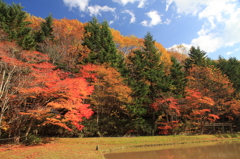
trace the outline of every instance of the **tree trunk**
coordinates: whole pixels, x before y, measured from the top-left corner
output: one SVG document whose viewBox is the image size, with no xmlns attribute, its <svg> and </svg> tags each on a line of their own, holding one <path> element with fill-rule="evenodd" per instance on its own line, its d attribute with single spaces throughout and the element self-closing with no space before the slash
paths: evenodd
<svg viewBox="0 0 240 159">
<path fill-rule="evenodd" d="M 25 134 L 25 137 L 27 137 L 30 131 L 35 120 L 36 119 L 32 118 L 31 117 L 30 122 Z"/>
<path fill-rule="evenodd" d="M 155 116 L 155 112 L 153 112 L 153 116 L 152 119 L 153 121 L 152 134 L 150 135 L 154 136 L 156 125 L 155 119 L 156 121 Z M 153 109 L 153 111 L 154 111 L 154 110 Z"/>
<path fill-rule="evenodd" d="M 20 131 L 16 131 L 14 134 L 13 140 L 14 138 L 14 143 L 18 145 L 20 144 Z"/>
<path fill-rule="evenodd" d="M 0 116 L 0 139 L 2 134 L 1 127 L 2 129 L 2 123 L 3 113 L 1 113 Z"/>
</svg>

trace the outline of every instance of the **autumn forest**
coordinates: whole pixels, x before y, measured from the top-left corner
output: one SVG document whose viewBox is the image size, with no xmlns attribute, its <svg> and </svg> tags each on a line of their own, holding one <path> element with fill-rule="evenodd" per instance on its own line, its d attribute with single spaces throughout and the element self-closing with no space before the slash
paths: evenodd
<svg viewBox="0 0 240 159">
<path fill-rule="evenodd" d="M 0 0 L 0 139 L 13 139 L 14 143 L 24 142 L 28 136 L 32 135 L 40 137 L 48 136 L 69 137 L 134 136 L 182 134 L 191 134 L 214 133 L 211 126 L 207 128 L 206 124 L 217 123 L 233 123 L 233 131 L 239 131 L 240 125 L 240 62 L 235 58 L 225 59 L 221 57 L 217 60 L 208 59 L 206 52 L 198 47 L 191 47 L 188 55 L 165 49 L 161 44 L 155 41 L 153 35 L 148 32 L 142 40 L 134 35 L 124 36 L 118 31 L 110 28 L 107 21 L 99 22 L 95 17 L 87 23 L 82 23 L 78 20 L 56 19 L 51 15 L 44 19 L 26 13 L 21 5 L 17 4 L 9 5 Z"/>
</svg>

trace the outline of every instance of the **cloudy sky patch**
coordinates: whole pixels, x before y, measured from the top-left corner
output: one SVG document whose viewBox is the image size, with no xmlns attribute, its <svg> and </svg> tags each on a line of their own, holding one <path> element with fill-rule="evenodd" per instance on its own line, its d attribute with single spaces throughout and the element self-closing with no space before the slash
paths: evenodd
<svg viewBox="0 0 240 159">
<path fill-rule="evenodd" d="M 123 13 L 127 13 L 131 16 L 130 23 L 134 23 L 136 20 L 135 14 L 129 10 L 124 10 Z"/>
<path fill-rule="evenodd" d="M 63 0 L 63 1 L 65 4 L 66 5 L 71 9 L 74 8 L 79 8 L 80 11 L 85 11 L 88 5 L 90 0 Z"/>
<path fill-rule="evenodd" d="M 196 46 L 200 46 L 204 50 L 209 53 L 214 52 L 223 47 L 232 46 L 240 42 L 240 9 L 238 4 L 236 0 L 179 0 L 167 0 L 166 6 L 166 10 L 170 9 L 173 4 L 176 8 L 176 12 L 182 15 L 189 15 L 198 17 L 198 19 L 203 21 L 202 27 L 198 32 L 198 37 L 192 39 L 190 44 Z"/>
<path fill-rule="evenodd" d="M 147 13 L 144 13 L 152 20 L 149 21 L 145 20 L 141 22 L 142 25 L 147 27 L 151 27 L 161 23 L 161 17 L 158 13 L 158 12 L 154 10 L 155 11 L 151 11 Z"/>
<path fill-rule="evenodd" d="M 113 0 L 113 2 L 116 2 L 124 6 L 128 4 L 129 3 L 133 3 L 138 2 L 138 8 L 143 8 L 146 4 L 147 0 Z"/>
<path fill-rule="evenodd" d="M 114 12 L 116 8 L 112 8 L 107 6 L 102 6 L 97 5 L 93 6 L 89 6 L 88 9 L 90 13 L 90 16 L 95 16 L 100 15 L 101 17 L 101 12 Z"/>
<path fill-rule="evenodd" d="M 26 11 L 33 15 L 44 18 L 52 12 L 53 17 L 59 19 L 63 18 L 72 19 L 77 19 L 84 23 L 89 21 L 95 16 L 100 22 L 107 20 L 113 29 L 120 31 L 124 36 L 133 35 L 143 39 L 147 32 L 151 33 L 156 41 L 162 44 L 166 48 L 171 48 L 179 46 L 179 44 L 183 44 L 187 46 L 199 46 L 202 50 L 206 51 L 211 58 L 216 59 L 219 55 L 229 57 L 229 55 L 236 56 L 240 61 L 240 50 L 235 50 L 240 47 L 240 0 L 154 0 L 68 0 L 48 1 L 36 0 L 32 1 L 20 0 L 6 0 L 5 2 L 10 4 L 15 3 L 21 3 L 25 11 Z"/>
</svg>

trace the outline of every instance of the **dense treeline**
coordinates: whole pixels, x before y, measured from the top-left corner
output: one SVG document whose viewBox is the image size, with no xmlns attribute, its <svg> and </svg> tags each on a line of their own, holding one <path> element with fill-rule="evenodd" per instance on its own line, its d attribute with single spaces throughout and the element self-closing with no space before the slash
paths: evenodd
<svg viewBox="0 0 240 159">
<path fill-rule="evenodd" d="M 155 41 L 151 33 L 147 33 L 143 40 L 133 36 L 122 36 L 118 31 L 110 29 L 106 21 L 101 23 L 95 18 L 84 24 L 76 20 L 63 19 L 59 20 L 55 19 L 51 15 L 44 19 L 32 16 L 23 11 L 21 6 L 17 4 L 8 5 L 0 1 L 0 84 L 0 138 L 13 138 L 15 143 L 28 140 L 29 135 L 48 136 L 108 136 L 141 135 L 175 134 L 184 133 L 214 133 L 204 124 L 216 122 L 233 123 L 235 132 L 239 130 L 240 100 L 240 82 L 238 76 L 240 72 L 240 62 L 235 58 L 225 59 L 221 57 L 216 61 L 209 59 L 204 51 L 199 48 L 191 47 L 188 57 L 175 52 L 169 52 Z"/>
</svg>

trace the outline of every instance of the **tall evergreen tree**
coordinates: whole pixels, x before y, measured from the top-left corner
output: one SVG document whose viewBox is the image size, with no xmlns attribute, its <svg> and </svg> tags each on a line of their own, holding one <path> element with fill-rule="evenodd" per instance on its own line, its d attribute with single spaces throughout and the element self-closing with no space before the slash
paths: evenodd
<svg viewBox="0 0 240 159">
<path fill-rule="evenodd" d="M 187 81 L 186 76 L 185 78 L 185 73 L 183 71 L 183 65 L 182 67 L 178 61 L 177 61 L 175 57 L 172 56 L 171 58 L 171 62 L 173 63 L 170 69 L 170 75 L 169 75 L 172 82 L 171 85 L 172 83 L 172 88 L 171 88 L 174 95 L 179 98 L 183 97 L 185 93 L 185 89 Z"/>
<path fill-rule="evenodd" d="M 100 38 L 101 32 L 101 25 L 95 17 L 90 21 L 89 21 L 87 25 L 84 27 L 85 31 L 85 37 L 83 43 L 83 45 L 88 47 L 91 51 L 91 52 L 88 56 L 88 58 L 84 59 L 84 62 L 87 63 L 100 63 L 102 58 L 100 54 L 101 48 L 101 36 Z"/>
<path fill-rule="evenodd" d="M 157 97 L 158 97 L 160 92 L 165 92 L 169 90 L 169 86 L 168 79 L 165 75 L 163 64 L 160 60 L 161 53 L 158 50 L 155 46 L 155 40 L 153 40 L 153 36 L 148 32 L 146 36 L 144 38 L 144 48 L 143 46 L 144 51 L 144 55 L 145 55 L 143 63 L 144 63 L 145 67 L 143 71 L 145 78 L 146 81 L 149 81 L 146 83 L 149 83 L 150 87 L 149 86 L 150 91 L 149 95 L 148 95 L 151 100 L 151 104 L 155 99 Z"/>
<path fill-rule="evenodd" d="M 40 25 L 41 27 L 40 31 L 36 32 L 35 35 L 35 41 L 39 43 L 41 43 L 48 38 L 51 40 L 55 39 L 54 38 L 53 31 L 53 19 L 52 15 L 48 15 L 50 16 L 46 17 L 44 22 L 40 22 L 42 23 Z"/>
<path fill-rule="evenodd" d="M 19 4 L 17 4 L 13 3 L 12 5 L 8 5 L 2 1 L 0 1 L 0 28 L 2 28 L 8 35 L 8 37 L 10 41 L 14 40 L 18 41 L 16 42 L 25 49 L 34 49 L 36 45 L 33 34 L 32 33 L 31 28 L 30 28 L 26 26 L 30 24 L 30 22 L 26 21 L 27 15 L 25 11 L 22 11 L 23 7 Z"/>
<path fill-rule="evenodd" d="M 223 74 L 227 75 L 230 80 L 233 84 L 233 86 L 236 90 L 237 93 L 240 93 L 240 78 L 239 80 L 240 72 L 240 63 L 236 58 L 232 57 L 227 60 L 221 57 L 219 57 L 218 63 L 216 65 L 222 72 Z"/>
<path fill-rule="evenodd" d="M 142 120 L 139 127 L 146 127 L 146 121 L 148 124 L 148 129 L 150 130 L 145 130 L 145 133 L 149 134 L 153 134 L 154 132 L 153 122 L 155 122 L 155 115 L 151 113 L 151 109 L 150 104 L 152 104 L 156 98 L 157 98 L 164 92 L 169 91 L 169 83 L 168 79 L 165 75 L 163 65 L 160 60 L 160 52 L 156 49 L 154 40 L 153 40 L 152 34 L 148 33 L 144 38 L 144 46 L 142 50 L 133 51 L 133 55 L 130 55 L 128 60 L 131 62 L 128 64 L 129 72 L 129 85 L 133 88 L 133 93 L 132 95 L 135 101 L 133 105 L 129 106 L 130 111 L 135 118 L 141 118 Z"/>
<path fill-rule="evenodd" d="M 202 50 L 201 51 L 199 47 L 195 48 L 193 45 L 190 50 L 189 57 L 190 58 L 187 58 L 185 62 L 185 67 L 187 71 L 193 64 L 194 64 L 198 66 L 206 66 L 206 52 Z"/>
<path fill-rule="evenodd" d="M 98 21 L 95 17 L 84 27 L 85 31 L 85 37 L 83 43 L 83 45 L 88 47 L 91 51 L 87 58 L 82 61 L 85 63 L 90 63 L 99 64 L 108 63 L 113 67 L 118 68 L 120 64 L 121 66 L 123 61 L 122 57 L 118 52 L 116 48 L 115 44 L 113 40 L 113 37 L 109 28 L 107 21 L 104 21 L 101 25 Z"/>
</svg>

